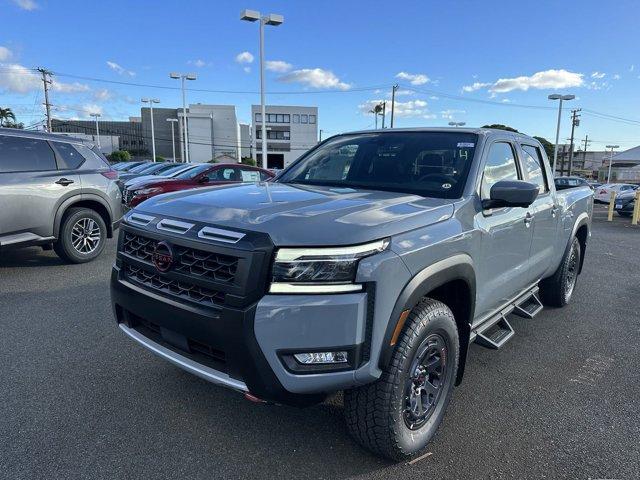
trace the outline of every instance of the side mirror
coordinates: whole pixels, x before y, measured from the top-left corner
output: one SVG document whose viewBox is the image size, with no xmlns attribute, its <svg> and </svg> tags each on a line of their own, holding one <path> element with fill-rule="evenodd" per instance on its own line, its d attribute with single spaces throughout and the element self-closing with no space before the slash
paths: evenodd
<svg viewBox="0 0 640 480">
<path fill-rule="evenodd" d="M 210 179 L 209 178 L 208 176 L 202 176 L 198 181 L 198 183 L 208 183 Z"/>
<path fill-rule="evenodd" d="M 525 208 L 530 206 L 538 196 L 539 190 L 538 186 L 532 183 L 518 180 L 512 181 L 503 180 L 496 183 L 491 187 L 490 194 L 490 199 L 481 200 L 483 209 L 510 207 L 521 207 Z"/>
</svg>

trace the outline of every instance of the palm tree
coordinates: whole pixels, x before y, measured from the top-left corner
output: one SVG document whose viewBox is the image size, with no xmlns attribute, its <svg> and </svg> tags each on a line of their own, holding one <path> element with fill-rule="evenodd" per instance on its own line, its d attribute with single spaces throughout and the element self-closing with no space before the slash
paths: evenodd
<svg viewBox="0 0 640 480">
<path fill-rule="evenodd" d="M 383 110 L 382 102 L 373 107 L 373 109 L 369 111 L 369 113 L 373 113 L 375 117 L 375 129 L 379 128 L 378 127 L 377 125 L 378 115 L 380 115 Z"/>
<path fill-rule="evenodd" d="M 1 108 L 0 106 L 0 126 L 3 126 L 4 122 L 8 120 L 13 120 L 11 121 L 15 122 L 16 118 L 14 113 L 12 112 L 11 108 Z"/>
</svg>

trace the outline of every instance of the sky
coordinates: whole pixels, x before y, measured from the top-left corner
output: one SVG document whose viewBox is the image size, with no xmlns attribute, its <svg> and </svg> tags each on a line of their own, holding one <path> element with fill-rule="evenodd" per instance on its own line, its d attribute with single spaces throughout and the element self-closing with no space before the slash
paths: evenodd
<svg viewBox="0 0 640 480">
<path fill-rule="evenodd" d="M 564 104 L 560 142 L 570 137 L 570 108 L 581 108 L 581 123 L 576 129 L 577 142 L 589 135 L 591 150 L 602 150 L 608 144 L 617 144 L 623 150 L 640 144 L 640 32 L 637 27 L 640 1 L 605 2 L 601 0 L 471 1 L 344 1 L 237 1 L 225 0 L 141 1 L 0 0 L 0 107 L 10 107 L 27 127 L 43 120 L 42 83 L 33 68 L 44 67 L 54 72 L 51 97 L 56 118 L 89 118 L 89 113 L 100 112 L 103 119 L 121 120 L 140 115 L 141 97 L 158 98 L 162 107 L 181 107 L 179 82 L 169 78 L 169 71 L 197 73 L 197 80 L 188 83 L 188 103 L 235 104 L 240 122 L 250 123 L 250 105 L 259 103 L 258 24 L 239 21 L 240 11 L 245 8 L 284 15 L 283 25 L 265 28 L 267 104 L 319 106 L 318 123 L 325 136 L 347 131 L 374 127 L 374 117 L 369 111 L 376 102 L 390 100 L 392 84 L 397 84 L 395 127 L 442 126 L 456 120 L 471 126 L 499 123 L 554 141 L 558 103 L 546 99 L 550 93 L 574 94 L 576 99 Z"/>
</svg>

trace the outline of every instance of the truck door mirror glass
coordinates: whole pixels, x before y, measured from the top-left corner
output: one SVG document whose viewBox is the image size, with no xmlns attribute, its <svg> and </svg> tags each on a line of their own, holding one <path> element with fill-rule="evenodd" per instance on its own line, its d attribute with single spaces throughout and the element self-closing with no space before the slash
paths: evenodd
<svg viewBox="0 0 640 480">
<path fill-rule="evenodd" d="M 503 180 L 496 183 L 491 187 L 490 194 L 490 199 L 486 199 L 482 201 L 483 209 L 510 207 L 528 207 L 534 202 L 538 195 L 539 189 L 538 185 L 520 180 Z"/>
</svg>

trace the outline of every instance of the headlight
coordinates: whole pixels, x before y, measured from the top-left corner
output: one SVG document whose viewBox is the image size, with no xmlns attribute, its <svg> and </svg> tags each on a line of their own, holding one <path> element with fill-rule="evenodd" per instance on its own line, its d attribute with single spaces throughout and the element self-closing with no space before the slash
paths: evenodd
<svg viewBox="0 0 640 480">
<path fill-rule="evenodd" d="M 359 260 L 363 258 L 384 251 L 389 245 L 388 238 L 365 244 L 345 247 L 315 248 L 282 248 L 277 251 L 272 273 L 271 293 L 337 293 L 358 291 L 362 290 L 362 285 L 354 284 Z"/>
<path fill-rule="evenodd" d="M 150 188 L 146 188 L 134 191 L 133 194 L 134 196 L 139 195 L 145 195 L 158 192 L 162 190 L 161 188 L 157 187 L 152 187 Z"/>
</svg>

